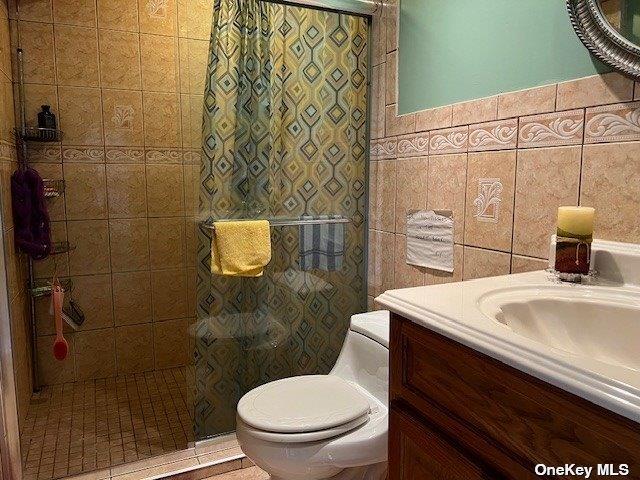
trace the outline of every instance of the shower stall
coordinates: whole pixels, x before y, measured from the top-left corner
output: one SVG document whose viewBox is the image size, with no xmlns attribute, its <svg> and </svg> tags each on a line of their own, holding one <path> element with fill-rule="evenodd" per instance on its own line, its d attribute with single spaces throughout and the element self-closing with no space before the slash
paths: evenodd
<svg viewBox="0 0 640 480">
<path fill-rule="evenodd" d="M 119 9 L 98 1 L 99 8 L 58 8 L 54 15 L 19 0 L 11 48 L 21 51 L 22 75 L 16 80 L 16 132 L 21 168 L 33 167 L 44 180 L 54 251 L 47 259 L 29 262 L 5 240 L 17 413 L 25 478 L 52 479 L 103 469 L 124 473 L 128 463 L 192 447 L 198 442 L 235 432 L 235 405 L 243 394 L 261 384 L 284 377 L 328 373 L 336 362 L 352 315 L 366 310 L 368 155 L 369 16 L 375 3 L 361 0 L 302 1 L 212 0 L 124 2 Z M 251 278 L 214 275 L 210 268 L 214 221 L 264 219 L 270 222 L 272 258 L 261 277 Z M 63 362 L 53 359 L 54 330 L 49 297 L 53 276 L 58 279 L 85 319 L 63 327 L 70 351 Z M 34 124 L 40 105 L 49 105 L 60 121 L 54 132 L 43 131 Z M 18 169 L 17 160 L 6 168 Z"/>
</svg>

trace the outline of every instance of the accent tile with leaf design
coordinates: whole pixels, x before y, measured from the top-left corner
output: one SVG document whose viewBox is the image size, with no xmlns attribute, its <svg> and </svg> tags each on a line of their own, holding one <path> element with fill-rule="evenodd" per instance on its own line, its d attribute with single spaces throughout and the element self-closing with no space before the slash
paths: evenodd
<svg viewBox="0 0 640 480">
<path fill-rule="evenodd" d="M 467 152 L 468 146 L 468 126 L 467 126 L 431 131 L 430 134 L 430 138 L 429 151 L 430 155 L 441 154 L 462 153 Z"/>
<path fill-rule="evenodd" d="M 557 208 L 563 205 L 577 205 L 582 148 L 578 146 L 518 150 L 513 243 L 513 253 L 532 257 L 547 258 L 549 249 L 549 238 L 555 232 Z"/>
<path fill-rule="evenodd" d="M 142 106 L 142 92 L 126 90 L 116 90 L 102 89 L 102 111 L 105 134 L 105 145 L 110 146 L 144 146 L 143 129 Z"/>
<path fill-rule="evenodd" d="M 141 33 L 149 33 L 172 36 L 175 34 L 177 27 L 177 10 L 175 0 L 138 0 L 139 24 Z"/>
<path fill-rule="evenodd" d="M 594 143 L 627 141 L 640 140 L 640 102 L 633 102 L 588 108 L 586 111 L 585 143 Z"/>
<path fill-rule="evenodd" d="M 568 111 L 523 117 L 520 118 L 518 141 L 518 148 L 529 148 L 581 144 L 583 139 L 584 123 L 584 110 L 572 110 Z"/>
<path fill-rule="evenodd" d="M 516 163 L 516 154 L 514 150 L 506 151 L 475 153 L 470 153 L 468 159 L 465 224 L 464 244 L 497 250 L 509 251 L 511 247 Z"/>
<path fill-rule="evenodd" d="M 640 217 L 638 213 L 640 209 L 640 143 L 635 142 L 590 145 L 584 146 L 580 201 L 580 205 L 595 207 L 596 211 L 595 230 L 595 237 L 609 240 L 635 243 L 640 239 Z"/>
<path fill-rule="evenodd" d="M 511 119 L 473 125 L 469 125 L 469 152 L 473 152 L 493 150 L 515 149 L 517 145 L 518 123 L 517 119 Z"/>
</svg>

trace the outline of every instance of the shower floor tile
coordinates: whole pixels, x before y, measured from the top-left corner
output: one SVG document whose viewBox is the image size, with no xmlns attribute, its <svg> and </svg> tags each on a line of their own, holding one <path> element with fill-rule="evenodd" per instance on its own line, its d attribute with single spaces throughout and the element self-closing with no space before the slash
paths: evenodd
<svg viewBox="0 0 640 480">
<path fill-rule="evenodd" d="M 187 367 L 106 379 L 71 383 L 44 387 L 41 392 L 33 396 L 21 436 L 25 479 L 46 480 L 100 470 L 188 448 L 193 445 L 193 414 L 188 396 Z"/>
</svg>

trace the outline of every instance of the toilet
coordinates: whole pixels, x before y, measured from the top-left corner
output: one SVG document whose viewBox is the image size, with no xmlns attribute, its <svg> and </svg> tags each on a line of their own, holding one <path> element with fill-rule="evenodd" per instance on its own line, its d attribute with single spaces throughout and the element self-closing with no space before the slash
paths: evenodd
<svg viewBox="0 0 640 480">
<path fill-rule="evenodd" d="M 272 480 L 314 480 L 331 478 L 338 480 L 381 480 L 386 478 L 388 415 L 389 341 L 389 313 L 385 310 L 354 315 L 351 319 L 350 328 L 335 366 L 329 374 L 292 377 L 268 383 L 252 390 L 243 396 L 238 403 L 236 436 L 242 450 L 256 465 L 270 474 Z"/>
</svg>

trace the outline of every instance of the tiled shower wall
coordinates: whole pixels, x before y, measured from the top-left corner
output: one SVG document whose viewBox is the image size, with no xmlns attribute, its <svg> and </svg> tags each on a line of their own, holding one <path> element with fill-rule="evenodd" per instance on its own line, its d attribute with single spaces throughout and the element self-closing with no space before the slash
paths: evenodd
<svg viewBox="0 0 640 480">
<path fill-rule="evenodd" d="M 398 46 L 397 37 L 397 9 L 390 5 L 374 22 L 375 38 L 372 95 L 370 198 L 369 305 L 373 307 L 373 298 L 388 289 L 434 284 L 546 268 L 549 237 L 555 230 L 556 208 L 561 205 L 583 205 L 597 208 L 595 238 L 627 242 L 640 242 L 640 104 L 640 88 L 631 80 L 615 72 L 398 116 L 396 107 Z M 441 209 L 453 211 L 455 224 L 455 272 L 448 274 L 412 266 L 406 263 L 406 212 L 413 209 Z"/>
<path fill-rule="evenodd" d="M 40 104 L 50 104 L 64 133 L 61 144 L 30 145 L 31 160 L 44 178 L 66 180 L 65 195 L 49 202 L 54 241 L 68 241 L 74 249 L 35 264 L 36 277 L 49 280 L 54 272 L 73 281 L 72 295 L 86 313 L 86 321 L 79 330 L 66 332 L 71 354 L 62 364 L 54 360 L 51 353 L 54 329 L 47 298 L 36 301 L 38 362 L 43 385 L 86 380 L 184 365 L 190 361 L 188 326 L 195 313 L 195 253 L 194 232 L 201 129 L 201 112 L 211 19 L 211 1 L 203 0 L 20 0 L 15 11 L 11 11 L 13 43 L 24 48 L 28 124 L 35 124 Z"/>
</svg>

